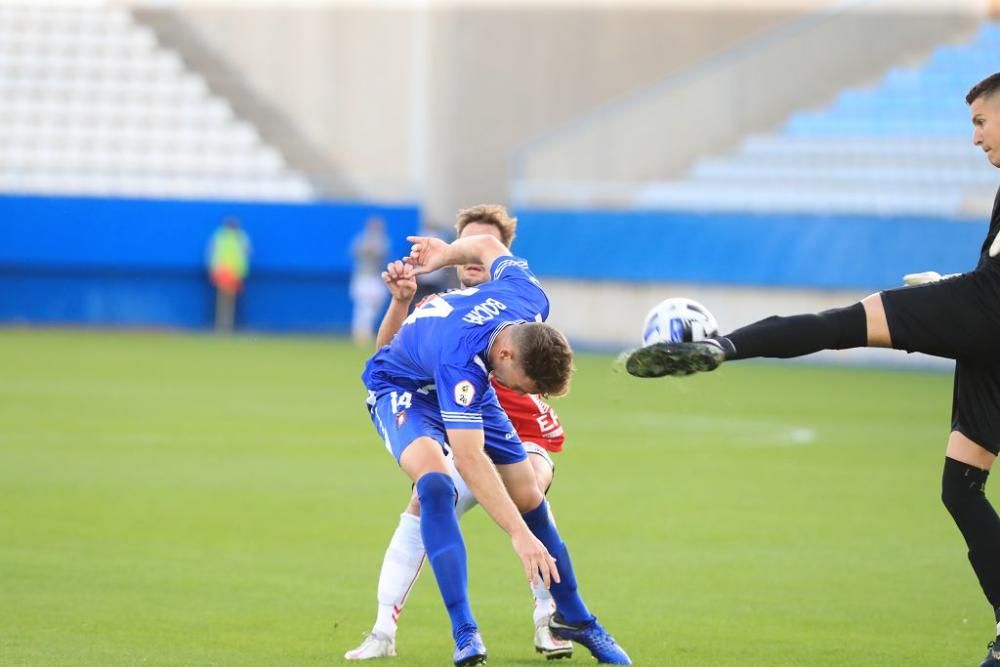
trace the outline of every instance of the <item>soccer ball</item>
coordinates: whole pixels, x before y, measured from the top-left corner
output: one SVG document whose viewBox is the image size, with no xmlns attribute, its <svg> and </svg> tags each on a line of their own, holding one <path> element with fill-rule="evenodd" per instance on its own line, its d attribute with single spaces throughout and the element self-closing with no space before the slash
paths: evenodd
<svg viewBox="0 0 1000 667">
<path fill-rule="evenodd" d="M 660 342 L 689 342 L 701 340 L 718 335 L 718 325 L 714 317 L 705 306 L 691 299 L 685 298 L 668 298 L 652 308 L 646 316 L 643 327 L 642 340 L 644 346 Z"/>
</svg>

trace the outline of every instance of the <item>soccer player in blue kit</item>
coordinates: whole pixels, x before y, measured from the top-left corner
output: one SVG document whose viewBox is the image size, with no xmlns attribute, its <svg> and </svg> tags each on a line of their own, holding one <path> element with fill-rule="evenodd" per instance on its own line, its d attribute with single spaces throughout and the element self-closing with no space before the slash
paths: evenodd
<svg viewBox="0 0 1000 667">
<path fill-rule="evenodd" d="M 524 450 L 489 381 L 491 371 L 501 383 L 520 392 L 559 395 L 567 392 L 572 369 L 572 350 L 562 333 L 544 323 L 550 309 L 547 296 L 523 259 L 517 258 L 495 237 L 485 235 L 462 238 L 450 244 L 429 237 L 408 237 L 413 245 L 405 269 L 418 275 L 446 266 L 474 263 L 489 267 L 492 280 L 479 286 L 431 297 L 409 316 L 391 344 L 381 349 L 367 362 L 363 375 L 372 420 L 386 447 L 415 484 L 422 508 L 420 522 L 422 539 L 452 624 L 455 666 L 485 664 L 487 653 L 468 601 L 466 552 L 454 507 L 456 495 L 443 448 L 450 447 L 456 467 L 482 506 L 508 535 L 529 579 L 549 585 L 558 610 L 549 624 L 554 636 L 585 645 L 601 664 L 632 664 L 628 656 L 602 627 L 580 597 L 568 551 L 558 532 Z"/>
</svg>

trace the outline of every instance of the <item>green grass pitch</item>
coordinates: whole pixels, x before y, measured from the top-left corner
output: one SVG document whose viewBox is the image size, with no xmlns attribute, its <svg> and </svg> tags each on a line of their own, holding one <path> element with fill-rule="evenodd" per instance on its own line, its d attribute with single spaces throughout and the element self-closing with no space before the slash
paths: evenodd
<svg viewBox="0 0 1000 667">
<path fill-rule="evenodd" d="M 410 488 L 368 422 L 359 374 L 366 353 L 338 340 L 0 330 L 0 665 L 338 665 L 373 622 L 376 572 Z M 690 379 L 642 381 L 611 373 L 610 357 L 580 355 L 572 394 L 555 403 L 569 434 L 550 499 L 573 558 L 586 601 L 639 665 L 828 666 L 977 665 L 993 632 L 992 615 L 969 568 L 960 536 L 938 498 L 951 395 L 950 375 L 747 363 Z M 494 665 L 541 665 L 531 646 L 530 595 L 508 541 L 480 509 L 463 521 L 470 557 L 471 598 Z M 432 577 L 425 571 L 400 622 L 398 667 L 451 664 L 450 632 Z M 592 663 L 582 648 L 569 664 Z"/>
</svg>

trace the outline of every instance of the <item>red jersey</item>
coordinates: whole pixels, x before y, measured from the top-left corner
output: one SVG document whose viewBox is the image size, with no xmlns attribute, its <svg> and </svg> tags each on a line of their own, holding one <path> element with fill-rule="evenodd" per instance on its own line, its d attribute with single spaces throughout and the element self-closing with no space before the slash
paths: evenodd
<svg viewBox="0 0 1000 667">
<path fill-rule="evenodd" d="M 522 394 L 507 387 L 493 379 L 492 384 L 497 394 L 500 405 L 509 417 L 522 442 L 533 442 L 552 452 L 561 452 L 565 435 L 556 412 L 536 394 Z"/>
</svg>

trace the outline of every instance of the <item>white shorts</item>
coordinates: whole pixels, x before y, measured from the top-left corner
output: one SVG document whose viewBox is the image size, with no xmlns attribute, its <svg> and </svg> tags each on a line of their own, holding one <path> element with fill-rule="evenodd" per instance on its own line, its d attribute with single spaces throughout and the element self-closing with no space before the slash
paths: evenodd
<svg viewBox="0 0 1000 667">
<path fill-rule="evenodd" d="M 534 454 L 543 458 L 547 463 L 553 472 L 555 471 L 555 465 L 548 450 L 538 444 L 531 442 L 523 442 L 523 447 L 528 454 Z"/>
<path fill-rule="evenodd" d="M 473 494 L 457 470 L 453 457 L 449 451 L 446 457 L 451 476 L 456 488 L 457 493 L 456 512 L 457 516 L 461 517 L 468 511 L 476 506 L 478 502 Z"/>
</svg>

